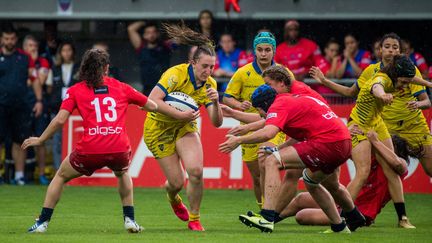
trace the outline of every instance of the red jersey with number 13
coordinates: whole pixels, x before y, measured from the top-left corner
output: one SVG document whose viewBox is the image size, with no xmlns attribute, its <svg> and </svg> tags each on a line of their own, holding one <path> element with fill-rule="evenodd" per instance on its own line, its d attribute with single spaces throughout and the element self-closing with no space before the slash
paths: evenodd
<svg viewBox="0 0 432 243">
<path fill-rule="evenodd" d="M 88 154 L 99 154 L 125 152 L 130 151 L 130 145 L 128 136 L 125 129 L 126 112 L 129 104 L 135 104 L 139 106 L 144 106 L 147 101 L 147 97 L 140 93 L 130 86 L 115 79 L 108 77 L 104 77 L 104 83 L 97 88 L 91 88 L 83 81 L 69 88 L 60 108 L 70 112 L 71 113 L 76 107 L 83 119 L 83 123 L 84 131 L 82 139 L 77 143 L 76 150 L 81 153 Z"/>
<path fill-rule="evenodd" d="M 300 141 L 312 140 L 318 142 L 334 142 L 349 139 L 351 139 L 348 129 L 338 116 L 331 110 L 327 104 L 316 98 L 308 96 L 293 95 L 286 93 L 277 95 L 275 100 L 267 112 L 266 125 L 272 125 L 276 126 L 284 132 L 288 136 Z"/>
</svg>

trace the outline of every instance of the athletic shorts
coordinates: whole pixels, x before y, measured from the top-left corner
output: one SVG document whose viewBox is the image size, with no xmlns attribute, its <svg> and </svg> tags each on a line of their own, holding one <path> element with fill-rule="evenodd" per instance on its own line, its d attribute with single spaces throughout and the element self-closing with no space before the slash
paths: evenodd
<svg viewBox="0 0 432 243">
<path fill-rule="evenodd" d="M 243 144 L 241 145 L 242 151 L 242 157 L 243 161 L 247 163 L 249 162 L 256 161 L 258 158 L 258 152 L 260 144 Z M 286 140 L 286 136 L 283 132 L 279 132 L 274 138 L 268 141 L 276 146 L 283 144 Z"/>
<path fill-rule="evenodd" d="M 336 169 L 350 158 L 351 154 L 351 141 L 348 139 L 339 141 L 326 143 L 321 142 L 309 141 L 300 142 L 293 145 L 303 163 L 308 168 L 313 172 L 320 170 L 326 174 L 330 174 Z"/>
<path fill-rule="evenodd" d="M 144 140 L 148 148 L 156 159 L 164 158 L 173 154 L 176 152 L 176 141 L 188 133 L 198 132 L 196 122 L 180 123 L 173 123 L 158 121 L 151 118 L 147 117 L 144 124 Z"/>
<path fill-rule="evenodd" d="M 398 135 L 403 138 L 407 140 L 410 146 L 417 148 L 419 144 L 426 145 L 432 145 L 432 135 L 430 134 L 430 130 L 424 117 L 423 116 L 408 120 L 402 120 L 395 122 L 390 121 L 386 121 L 386 125 L 390 133 L 393 134 Z"/>
<path fill-rule="evenodd" d="M 362 214 L 365 216 L 368 225 L 372 224 L 376 217 L 380 212 L 383 207 L 391 200 L 391 197 L 388 188 L 388 184 L 387 179 L 383 171 L 381 166 L 375 163 L 371 167 L 371 171 L 366 182 L 361 189 L 354 203 Z"/>
<path fill-rule="evenodd" d="M 75 150 L 70 154 L 69 158 L 71 166 L 77 171 L 87 176 L 92 175 L 95 171 L 104 167 L 107 167 L 113 171 L 128 171 L 130 163 L 131 151 L 125 152 L 112 153 L 100 154 L 83 154 Z"/>
<path fill-rule="evenodd" d="M 352 120 L 349 121 L 347 125 L 348 127 L 352 125 L 353 124 L 357 124 L 363 132 L 365 134 L 351 136 L 352 146 L 353 148 L 357 146 L 361 141 L 366 140 L 367 140 L 367 134 L 370 130 L 374 130 L 377 134 L 380 141 L 383 141 L 392 137 L 390 135 L 386 126 L 386 125 L 382 119 L 380 119 L 378 123 L 372 126 L 362 126 Z"/>
<path fill-rule="evenodd" d="M 31 115 L 31 108 L 27 104 L 23 104 L 25 105 L 15 107 L 11 106 L 0 105 L 0 144 L 4 143 L 5 139 L 7 135 L 11 136 L 12 142 L 20 144 L 27 138 L 31 136 L 31 122 L 32 124 Z"/>
</svg>

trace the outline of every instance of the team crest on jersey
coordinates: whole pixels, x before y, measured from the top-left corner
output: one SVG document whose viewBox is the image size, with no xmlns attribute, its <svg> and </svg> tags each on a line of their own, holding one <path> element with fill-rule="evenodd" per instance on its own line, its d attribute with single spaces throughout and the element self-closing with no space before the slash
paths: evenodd
<svg viewBox="0 0 432 243">
<path fill-rule="evenodd" d="M 246 75 L 247 73 L 247 76 L 250 76 L 251 72 L 249 71 L 247 71 Z"/>
<path fill-rule="evenodd" d="M 171 76 L 168 80 L 168 87 L 171 87 L 177 84 L 177 81 L 175 79 L 176 77 L 175 76 Z"/>
<path fill-rule="evenodd" d="M 163 151 L 164 149 L 164 144 L 159 144 L 158 147 L 160 151 Z"/>
</svg>

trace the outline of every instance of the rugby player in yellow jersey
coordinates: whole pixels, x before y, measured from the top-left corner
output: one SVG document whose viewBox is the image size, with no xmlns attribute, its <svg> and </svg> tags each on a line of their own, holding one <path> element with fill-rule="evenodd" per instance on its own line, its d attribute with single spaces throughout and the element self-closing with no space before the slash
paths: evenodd
<svg viewBox="0 0 432 243">
<path fill-rule="evenodd" d="M 149 96 L 158 104 L 158 112 L 148 113 L 144 126 L 144 141 L 157 160 L 167 179 L 166 185 L 167 195 L 175 214 L 183 221 L 189 221 L 188 228 L 197 231 L 205 231 L 200 222 L 199 211 L 203 193 L 203 152 L 199 134 L 197 128 L 196 120 L 199 116 L 199 111 L 191 111 L 181 112 L 163 102 L 166 95 L 174 91 L 182 92 L 192 97 L 200 106 L 205 105 L 212 123 L 216 127 L 221 126 L 223 119 L 222 111 L 219 105 L 216 81 L 210 76 L 213 71 L 215 63 L 215 52 L 211 41 L 203 35 L 193 31 L 183 25 L 165 25 L 164 27 L 169 37 L 179 44 L 198 46 L 193 56 L 190 64 L 182 64 L 172 67 L 165 72 Z M 181 160 L 188 174 L 187 194 L 190 206 L 190 211 L 186 208 L 178 194 L 182 188 L 185 180 L 184 172 L 180 160 Z"/>
<path fill-rule="evenodd" d="M 410 84 L 395 94 L 394 101 L 392 105 L 384 107 L 382 117 L 390 133 L 398 135 L 407 140 L 410 146 L 416 147 L 421 143 L 424 152 L 423 156 L 419 159 L 426 174 L 432 177 L 432 137 L 426 120 L 421 110 L 431 108 L 431 103 L 424 87 L 414 84 Z M 381 47 L 382 61 L 367 67 L 363 72 L 355 84 L 350 87 L 342 86 L 327 79 L 319 80 L 322 84 L 343 95 L 353 97 L 357 95 L 360 89 L 366 81 L 373 77 L 380 69 L 392 61 L 394 55 L 400 54 L 401 38 L 393 33 L 382 36 L 380 47 Z M 432 83 L 424 83 L 420 81 L 422 77 L 420 72 L 416 67 L 416 74 L 414 82 L 431 87 Z"/>
<path fill-rule="evenodd" d="M 415 65 L 405 56 L 398 55 L 393 57 L 393 61 L 380 70 L 374 77 L 365 83 L 361 88 L 356 101 L 356 104 L 351 113 L 348 126 L 357 125 L 361 132 L 352 136 L 352 141 L 353 147 L 352 156 L 356 169 L 356 175 L 347 187 L 353 199 L 356 199 L 359 191 L 367 179 L 370 171 L 371 155 L 372 151 L 371 146 L 365 135 L 370 130 L 375 130 L 378 134 L 378 138 L 389 148 L 393 150 L 389 133 L 381 117 L 384 106 L 389 105 L 393 102 L 393 94 L 395 94 L 411 83 L 415 73 Z M 403 192 L 402 183 L 399 177 L 391 168 L 388 164 L 392 161 L 385 162 L 381 155 L 374 153 L 375 156 L 382 167 L 388 182 L 389 191 L 393 201 L 399 220 L 399 225 L 404 228 L 416 228 L 410 224 L 406 216 Z M 317 79 L 324 79 L 323 74 L 319 71 L 312 71 L 312 76 Z M 399 170 L 405 170 L 401 166 Z M 398 171 L 400 174 L 404 171 Z"/>
<path fill-rule="evenodd" d="M 269 32 L 259 32 L 254 39 L 253 46 L 255 54 L 255 60 L 239 69 L 233 75 L 228 85 L 223 98 L 223 102 L 231 108 L 251 113 L 258 113 L 257 109 L 253 108 L 251 102 L 251 96 L 255 89 L 264 84 L 264 80 L 261 74 L 267 68 L 275 64 L 273 60 L 276 48 L 276 41 L 273 35 Z M 263 178 L 260 178 L 260 170 L 258 160 L 258 152 L 259 144 L 246 144 L 242 146 L 242 159 L 245 162 L 253 180 L 254 192 L 258 206 L 261 208 L 263 204 L 262 200 L 263 196 L 262 186 Z M 276 137 L 269 141 L 268 146 L 273 146 L 285 143 L 286 135 L 282 133 L 278 133 Z M 294 79 L 294 75 L 288 70 L 292 78 Z"/>
</svg>

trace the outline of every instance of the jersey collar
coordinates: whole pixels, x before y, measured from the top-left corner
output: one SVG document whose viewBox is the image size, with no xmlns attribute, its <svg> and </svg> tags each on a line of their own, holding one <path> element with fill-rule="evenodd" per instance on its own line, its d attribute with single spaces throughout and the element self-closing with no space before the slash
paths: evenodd
<svg viewBox="0 0 432 243">
<path fill-rule="evenodd" d="M 203 87 L 206 82 L 203 82 L 201 86 L 197 86 L 194 74 L 192 65 L 190 63 L 188 67 L 188 72 L 189 78 L 194 87 L 195 91 L 196 90 L 202 87 Z"/>
<path fill-rule="evenodd" d="M 256 59 L 256 57 L 252 63 L 252 65 L 255 71 L 260 75 L 262 74 L 262 70 L 260 68 L 257 63 Z M 272 59 L 271 66 L 275 65 L 274 59 L 273 61 Z"/>
</svg>

